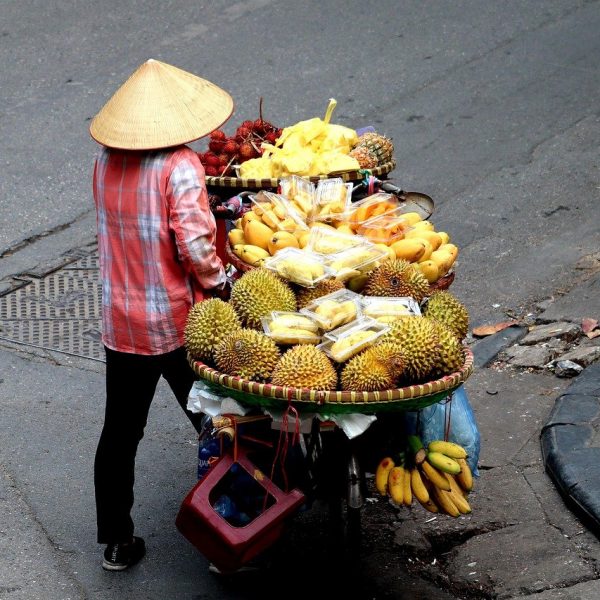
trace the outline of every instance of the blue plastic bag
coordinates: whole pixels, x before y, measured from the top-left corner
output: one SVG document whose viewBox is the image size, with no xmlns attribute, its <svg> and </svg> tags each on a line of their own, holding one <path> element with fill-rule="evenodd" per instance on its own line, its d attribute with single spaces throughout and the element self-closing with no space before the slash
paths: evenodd
<svg viewBox="0 0 600 600">
<path fill-rule="evenodd" d="M 478 465 L 481 440 L 475 416 L 463 384 L 453 392 L 451 402 L 445 400 L 415 412 L 406 412 L 406 424 L 408 433 L 417 433 L 426 447 L 431 440 L 446 439 L 446 431 L 448 435 L 447 439 L 464 447 L 468 455 L 467 461 L 474 476 L 479 476 Z"/>
</svg>

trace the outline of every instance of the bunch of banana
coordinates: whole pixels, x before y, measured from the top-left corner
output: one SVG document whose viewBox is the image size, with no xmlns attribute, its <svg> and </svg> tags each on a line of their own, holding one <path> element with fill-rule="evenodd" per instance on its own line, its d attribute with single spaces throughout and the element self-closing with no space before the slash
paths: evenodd
<svg viewBox="0 0 600 600">
<path fill-rule="evenodd" d="M 319 326 L 310 317 L 297 313 L 274 313 L 271 319 L 265 319 L 267 335 L 277 343 L 282 344 L 316 344 L 320 343 L 321 339 L 319 332 Z"/>
<path fill-rule="evenodd" d="M 426 509 L 432 512 L 441 512 L 454 517 L 472 512 L 467 496 L 473 487 L 472 473 L 466 460 L 467 454 L 464 448 L 457 444 L 441 440 L 431 441 L 426 450 L 418 436 L 413 435 L 408 438 L 409 445 L 413 453 L 416 475 L 414 476 L 415 482 L 413 489 L 415 496 Z M 419 478 L 423 485 L 419 485 Z"/>
<path fill-rule="evenodd" d="M 246 263 L 252 266 L 257 267 L 263 266 L 265 259 L 271 256 L 269 252 L 258 246 L 250 244 L 235 244 L 232 248 L 233 253 Z"/>
</svg>

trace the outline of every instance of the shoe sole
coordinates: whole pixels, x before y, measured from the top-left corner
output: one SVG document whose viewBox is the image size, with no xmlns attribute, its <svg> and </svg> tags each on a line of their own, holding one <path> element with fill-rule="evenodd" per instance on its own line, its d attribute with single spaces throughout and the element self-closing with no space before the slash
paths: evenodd
<svg viewBox="0 0 600 600">
<path fill-rule="evenodd" d="M 128 568 L 130 566 L 126 564 L 115 564 L 104 561 L 103 560 L 102 567 L 104 569 L 110 571 L 122 571 Z"/>
</svg>

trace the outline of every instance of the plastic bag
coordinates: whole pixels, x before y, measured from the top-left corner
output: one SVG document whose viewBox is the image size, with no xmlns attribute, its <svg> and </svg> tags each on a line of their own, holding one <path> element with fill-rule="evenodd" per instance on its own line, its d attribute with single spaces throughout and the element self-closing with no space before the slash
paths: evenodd
<svg viewBox="0 0 600 600">
<path fill-rule="evenodd" d="M 445 400 L 415 412 L 406 412 L 406 425 L 408 433 L 417 433 L 426 447 L 431 440 L 446 439 L 447 426 L 449 421 L 448 440 L 456 443 L 464 447 L 468 455 L 467 461 L 474 476 L 479 476 L 478 464 L 480 449 L 480 434 L 474 413 L 463 384 L 452 393 L 452 400 L 449 402 Z"/>
</svg>

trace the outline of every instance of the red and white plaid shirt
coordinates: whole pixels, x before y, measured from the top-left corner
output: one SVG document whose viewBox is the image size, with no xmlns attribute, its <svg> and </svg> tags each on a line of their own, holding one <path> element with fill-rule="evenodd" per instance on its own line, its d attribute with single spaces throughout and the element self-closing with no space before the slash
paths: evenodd
<svg viewBox="0 0 600 600">
<path fill-rule="evenodd" d="M 216 222 L 209 208 L 203 168 L 196 153 L 186 145 L 175 149 L 144 152 L 129 152 L 103 148 L 97 159 L 94 170 L 93 189 L 97 212 L 98 243 L 102 289 L 102 341 L 108 348 L 123 352 L 150 355 L 166 353 L 183 345 L 185 323 L 190 307 L 203 298 L 202 290 L 221 286 L 225 280 L 224 268 L 215 251 Z"/>
</svg>

